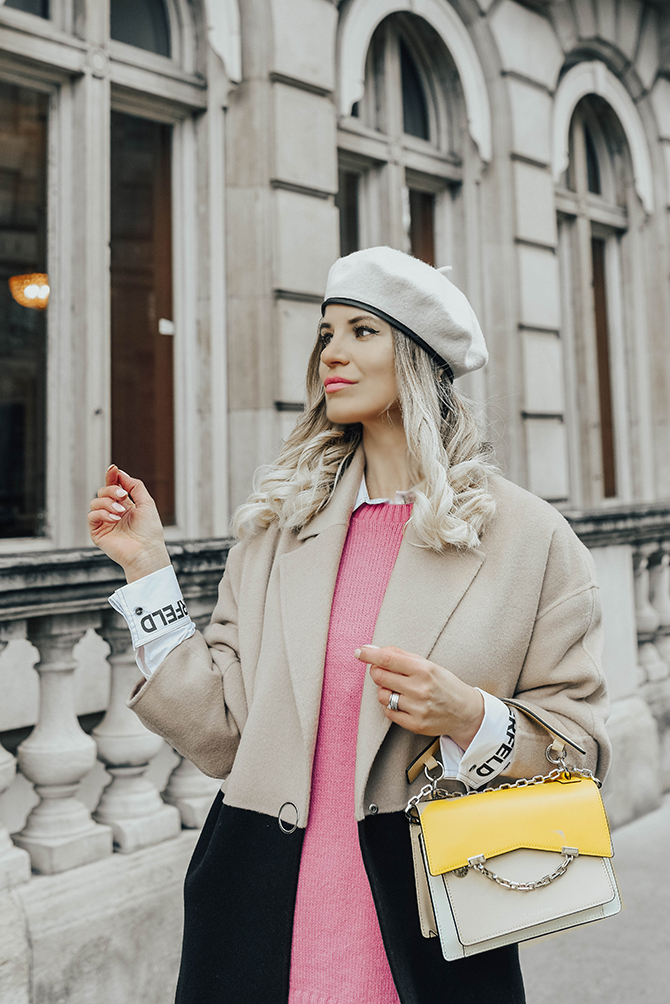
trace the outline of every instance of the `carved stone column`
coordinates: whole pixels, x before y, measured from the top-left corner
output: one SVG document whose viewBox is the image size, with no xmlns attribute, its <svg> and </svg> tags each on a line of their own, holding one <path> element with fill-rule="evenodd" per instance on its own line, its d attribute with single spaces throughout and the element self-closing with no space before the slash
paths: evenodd
<svg viewBox="0 0 670 1004">
<path fill-rule="evenodd" d="M 6 828 L 0 819 L 0 891 L 7 888 L 20 884 L 29 880 L 31 873 L 30 857 L 27 852 L 14 845 Z M 0 744 L 0 794 L 10 787 L 14 779 L 16 768 L 15 758 Z M 7 632 L 3 630 L 4 625 L 0 625 L 0 656 L 8 643 L 9 637 Z"/>
<path fill-rule="evenodd" d="M 124 619 L 112 609 L 104 613 L 100 633 L 110 646 L 111 684 L 109 707 L 103 719 L 93 732 L 98 748 L 98 756 L 112 776 L 112 782 L 105 788 L 94 814 L 96 820 L 112 827 L 115 846 L 121 852 L 128 853 L 176 836 L 181 830 L 181 818 L 176 808 L 163 802 L 156 788 L 145 776 L 150 760 L 158 754 L 165 741 L 147 729 L 125 703 L 140 673 L 137 667 L 130 634 Z"/>
<path fill-rule="evenodd" d="M 71 614 L 38 618 L 28 622 L 28 636 L 41 654 L 36 668 L 40 676 L 40 711 L 38 721 L 32 733 L 18 748 L 18 761 L 22 772 L 34 785 L 41 802 L 30 813 L 24 829 L 14 837 L 15 843 L 29 852 L 34 870 L 44 874 L 55 874 L 100 859 L 112 852 L 111 828 L 94 823 L 85 805 L 75 797 L 81 781 L 96 763 L 96 746 L 94 740 L 85 734 L 79 725 L 75 711 L 73 680 L 75 665 L 72 650 L 88 628 L 97 622 L 97 615 Z"/>
<path fill-rule="evenodd" d="M 634 555 L 636 618 L 638 637 L 638 665 L 640 672 L 640 683 L 666 678 L 668 674 L 668 666 L 661 657 L 653 640 L 660 623 L 660 615 L 650 601 L 650 583 L 649 558 L 659 550 L 659 545 L 651 543 L 642 545 L 635 550 Z"/>
<path fill-rule="evenodd" d="M 186 758 L 177 753 L 180 757 L 180 762 L 171 774 L 163 794 L 165 801 L 177 807 L 181 815 L 182 825 L 186 828 L 202 828 L 215 796 L 220 786 L 220 782 L 205 775 Z"/>
</svg>

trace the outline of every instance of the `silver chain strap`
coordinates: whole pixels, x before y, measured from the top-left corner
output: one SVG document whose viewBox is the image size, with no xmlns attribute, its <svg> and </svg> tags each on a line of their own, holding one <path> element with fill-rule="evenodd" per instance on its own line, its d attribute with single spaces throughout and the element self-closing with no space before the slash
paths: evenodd
<svg viewBox="0 0 670 1004">
<path fill-rule="evenodd" d="M 575 860 L 577 854 L 566 853 L 564 859 L 554 872 L 548 874 L 537 880 L 530 882 L 516 882 L 503 878 L 484 866 L 483 859 L 469 859 L 469 866 L 506 889 L 521 891 L 531 891 L 548 885 L 565 873 L 571 863 Z M 462 873 L 467 872 L 467 868 L 457 870 Z"/>
</svg>

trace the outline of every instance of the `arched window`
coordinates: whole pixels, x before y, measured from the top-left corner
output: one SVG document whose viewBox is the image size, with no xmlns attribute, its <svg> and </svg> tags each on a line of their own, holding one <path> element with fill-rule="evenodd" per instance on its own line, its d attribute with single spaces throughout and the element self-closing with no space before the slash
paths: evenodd
<svg viewBox="0 0 670 1004">
<path fill-rule="evenodd" d="M 625 135 L 609 104 L 597 95 L 588 95 L 577 104 L 570 125 L 569 164 L 557 194 L 559 213 L 559 241 L 564 303 L 564 326 L 572 371 L 566 386 L 575 388 L 571 420 L 573 498 L 580 504 L 594 504 L 603 499 L 627 498 L 630 493 L 626 376 L 624 332 L 625 305 L 622 290 L 622 250 L 629 227 L 630 163 Z"/>
<path fill-rule="evenodd" d="M 167 14 L 163 0 L 110 0 L 110 38 L 165 56 L 170 57 L 171 53 L 169 23 Z"/>
<path fill-rule="evenodd" d="M 451 241 L 454 228 L 454 202 L 459 197 L 463 163 L 455 145 L 462 129 L 460 83 L 450 55 L 436 31 L 422 19 L 410 13 L 396 13 L 382 20 L 373 34 L 367 56 L 364 93 L 348 118 L 341 120 L 339 135 L 339 193 L 336 201 L 340 211 L 340 248 L 342 254 L 383 242 L 409 252 L 432 264 L 444 265 L 451 254 Z"/>
</svg>

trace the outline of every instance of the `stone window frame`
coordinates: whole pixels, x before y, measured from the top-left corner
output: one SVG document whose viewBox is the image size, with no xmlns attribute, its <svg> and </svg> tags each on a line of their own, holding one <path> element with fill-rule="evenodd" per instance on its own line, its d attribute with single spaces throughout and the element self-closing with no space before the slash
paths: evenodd
<svg viewBox="0 0 670 1004">
<path fill-rule="evenodd" d="M 202 44 L 196 46 L 196 32 L 204 30 L 187 0 L 165 0 L 172 34 L 172 57 L 166 57 L 109 39 L 108 3 L 98 0 L 52 0 L 50 19 L 0 6 L 0 78 L 49 93 L 48 264 L 52 292 L 47 327 L 47 438 L 46 505 L 48 529 L 45 536 L 0 540 L 0 554 L 74 546 L 87 540 L 85 521 L 87 502 L 99 486 L 111 459 L 109 279 L 109 117 L 112 109 L 169 123 L 173 126 L 173 250 L 175 343 L 175 438 L 176 526 L 166 528 L 167 539 L 202 536 L 197 498 L 186 486 L 199 482 L 205 445 L 196 424 L 198 393 L 198 323 L 199 255 L 203 255 L 197 202 L 204 175 L 198 164 L 207 142 L 223 147 L 223 106 L 210 110 Z M 224 403 L 215 409 L 213 440 L 225 443 L 227 433 L 225 359 L 219 361 L 213 397 Z M 213 196 L 209 221 L 221 234 L 224 229 L 224 188 Z M 204 110 L 215 113 L 205 143 L 197 123 Z M 218 526 L 228 527 L 227 493 L 222 490 Z M 225 328 L 216 334 L 218 356 L 225 352 Z M 79 431 L 86 424 L 84 443 Z"/>
<path fill-rule="evenodd" d="M 642 362 L 636 363 L 646 332 L 645 317 L 634 321 L 635 313 L 644 299 L 640 263 L 643 258 L 640 229 L 644 222 L 647 192 L 640 166 L 641 154 L 633 155 L 630 122 L 622 121 L 604 88 L 579 96 L 570 110 L 569 144 L 574 180 L 569 188 L 567 173 L 563 173 L 555 187 L 558 218 L 558 252 L 561 280 L 566 399 L 566 416 L 571 507 L 616 505 L 648 494 L 650 465 L 649 453 L 651 420 L 648 394 L 640 382 L 645 380 Z M 606 492 L 600 404 L 600 383 L 605 360 L 598 357 L 591 240 L 603 241 L 610 386 L 614 442 L 613 456 L 616 482 L 614 494 Z M 589 128 L 597 152 L 601 178 L 601 195 L 588 191 L 583 124 Z M 559 163 L 559 150 L 554 149 L 554 177 Z M 609 73 L 603 65 L 598 74 Z"/>
<path fill-rule="evenodd" d="M 364 93 L 358 104 L 358 114 L 340 117 L 338 132 L 338 156 L 340 170 L 359 175 L 359 247 L 388 244 L 410 252 L 410 189 L 430 195 L 435 199 L 434 214 L 435 257 L 437 265 L 448 264 L 454 254 L 456 237 L 463 232 L 461 196 L 464 171 L 463 160 L 455 138 L 464 131 L 462 94 L 450 92 L 436 71 L 435 47 L 441 43 L 436 34 L 427 42 L 426 35 L 431 29 L 417 17 L 398 12 L 378 23 L 366 57 L 366 73 Z M 428 108 L 430 140 L 404 134 L 399 49 L 400 39 L 406 45 L 418 71 Z"/>
</svg>

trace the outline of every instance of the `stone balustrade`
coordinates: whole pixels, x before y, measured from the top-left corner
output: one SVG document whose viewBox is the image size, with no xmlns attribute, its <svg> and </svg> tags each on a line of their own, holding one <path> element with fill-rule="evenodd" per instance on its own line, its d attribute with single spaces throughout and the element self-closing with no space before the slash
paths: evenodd
<svg viewBox="0 0 670 1004">
<path fill-rule="evenodd" d="M 29 881 L 31 873 L 53 875 L 109 857 L 114 851 L 129 854 L 178 836 L 182 828 L 200 828 L 219 785 L 179 755 L 162 794 L 147 775 L 152 762 L 166 747 L 164 740 L 147 730 L 125 703 L 139 675 L 125 621 L 107 604 L 107 597 L 124 582 L 121 570 L 96 550 L 85 549 L 0 557 L 0 656 L 12 641 L 30 642 L 39 657 L 34 668 L 39 677 L 39 709 L 34 720 L 13 719 L 4 694 L 4 731 L 0 736 L 0 796 L 7 793 L 20 773 L 24 800 L 32 785 L 33 794 L 23 826 L 9 835 L 0 800 L 0 891 Z M 203 626 L 212 610 L 230 542 L 218 539 L 171 546 L 171 554 L 187 602 L 199 626 Z M 78 715 L 75 679 L 77 645 L 92 631 L 109 647 L 110 698 L 97 714 Z M 88 810 L 79 790 L 92 775 L 97 760 L 103 763 L 107 776 L 93 811 Z M 4 686 L 0 663 L 0 695 Z M 8 715 L 13 727 L 6 731 Z"/>
<path fill-rule="evenodd" d="M 120 853 L 126 856 L 176 837 L 182 828 L 199 829 L 219 785 L 174 751 L 158 791 L 150 766 L 167 749 L 164 741 L 144 728 L 125 702 L 139 675 L 125 622 L 107 603 L 107 598 L 123 581 L 121 570 L 95 549 L 83 549 L 0 557 L 0 652 L 18 638 L 38 656 L 39 710 L 31 721 L 17 720 L 0 736 L 0 849 L 0 890 L 27 882 L 31 873 L 56 874 Z M 670 788 L 670 504 L 615 507 L 593 513 L 569 512 L 565 514 L 594 557 L 602 590 L 606 633 L 605 667 L 613 700 L 611 728 L 616 752 L 609 811 L 619 823 L 654 806 L 662 788 Z M 200 627 L 208 620 L 231 541 L 213 540 L 171 545 L 170 551 L 191 615 Z M 77 711 L 76 646 L 93 631 L 105 656 L 110 680 L 109 697 L 83 716 Z M 3 817 L 3 797 L 21 781 L 23 796 L 32 793 L 22 826 L 9 828 Z M 96 801 L 87 808 L 81 791 L 89 784 L 95 764 L 101 780 Z M 643 784 L 638 757 L 644 756 Z M 0 694 L 4 685 L 0 662 Z"/>
</svg>

